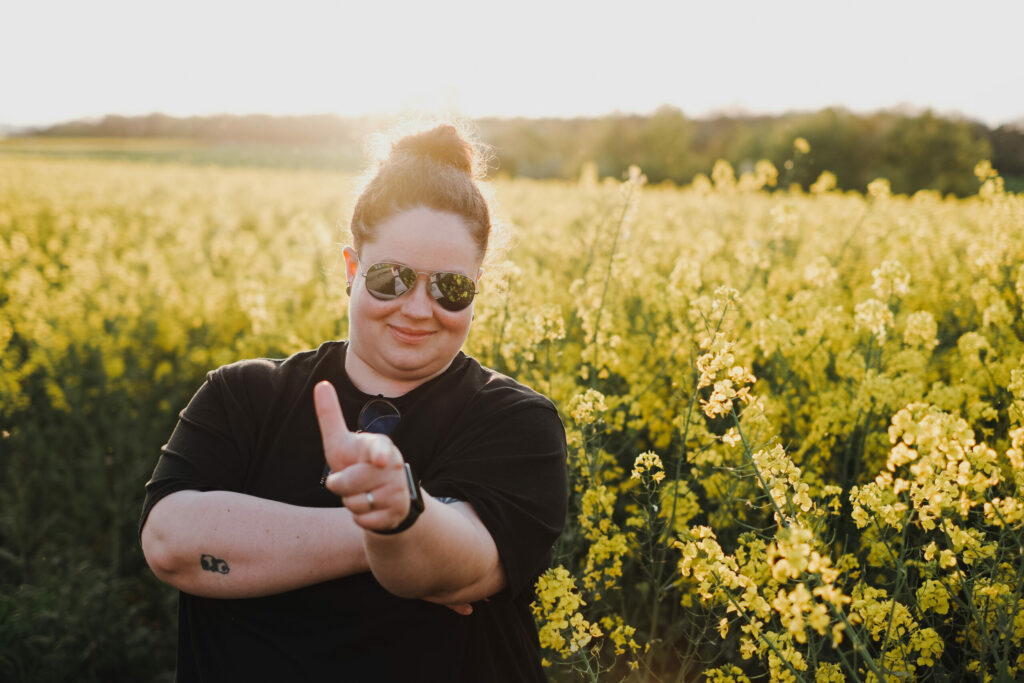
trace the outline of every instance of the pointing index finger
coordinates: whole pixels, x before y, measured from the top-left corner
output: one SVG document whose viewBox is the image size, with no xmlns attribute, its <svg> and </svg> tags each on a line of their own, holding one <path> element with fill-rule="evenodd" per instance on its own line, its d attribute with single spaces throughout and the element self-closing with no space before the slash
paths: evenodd
<svg viewBox="0 0 1024 683">
<path fill-rule="evenodd" d="M 314 404 L 325 453 L 329 452 L 332 447 L 336 448 L 349 439 L 351 433 L 345 422 L 336 391 L 331 383 L 327 381 L 321 381 L 314 387 Z"/>
</svg>

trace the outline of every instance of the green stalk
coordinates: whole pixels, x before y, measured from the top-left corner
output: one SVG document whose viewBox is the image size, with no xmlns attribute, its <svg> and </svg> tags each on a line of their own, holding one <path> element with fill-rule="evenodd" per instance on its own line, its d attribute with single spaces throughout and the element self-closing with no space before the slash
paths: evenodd
<svg viewBox="0 0 1024 683">
<path fill-rule="evenodd" d="M 599 366 L 600 336 L 600 323 L 611 279 L 616 251 L 624 222 L 630 208 L 631 192 L 624 202 L 623 207 L 616 225 L 614 233 L 599 305 L 595 318 L 594 333 L 594 351 L 593 374 L 590 378 L 592 388 L 596 389 L 597 374 Z"/>
</svg>

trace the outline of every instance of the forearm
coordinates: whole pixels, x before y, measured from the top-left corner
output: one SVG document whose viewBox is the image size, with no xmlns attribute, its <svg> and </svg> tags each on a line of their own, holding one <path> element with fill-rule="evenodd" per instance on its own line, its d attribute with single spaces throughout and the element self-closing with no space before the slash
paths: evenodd
<svg viewBox="0 0 1024 683">
<path fill-rule="evenodd" d="M 188 593 L 208 597 L 237 598 L 270 595 L 365 571 L 369 568 L 363 548 L 363 531 L 352 522 L 351 514 L 343 508 L 306 508 L 226 491 L 180 491 L 161 500 L 152 510 L 142 531 L 142 546 L 147 561 L 158 578 Z"/>
<path fill-rule="evenodd" d="M 369 567 L 380 584 L 395 595 L 449 604 L 470 602 L 490 596 L 504 587 L 505 577 L 494 540 L 471 506 L 463 501 L 445 505 L 423 491 L 424 511 L 410 528 L 393 535 L 380 534 L 373 530 L 394 529 L 406 515 L 410 507 L 409 470 L 401 453 L 387 436 L 370 432 L 351 433 L 346 425 L 336 393 L 328 381 L 316 384 L 314 399 L 326 459 L 334 471 L 326 481 L 327 489 L 340 496 L 353 515 L 353 523 L 363 529 L 362 540 Z"/>
<path fill-rule="evenodd" d="M 414 525 L 404 532 L 394 535 L 383 535 L 368 531 L 364 532 L 363 542 L 369 566 L 379 583 L 394 594 L 409 598 L 420 598 L 438 602 L 471 602 L 491 596 L 505 586 L 505 577 L 493 539 L 467 503 L 443 504 L 424 492 L 425 509 Z"/>
</svg>

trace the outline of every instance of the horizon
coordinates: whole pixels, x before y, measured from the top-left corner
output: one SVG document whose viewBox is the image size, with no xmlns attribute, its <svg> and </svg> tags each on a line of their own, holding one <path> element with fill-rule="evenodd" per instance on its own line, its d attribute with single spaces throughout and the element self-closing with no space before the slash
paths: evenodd
<svg viewBox="0 0 1024 683">
<path fill-rule="evenodd" d="M 683 111 L 674 105 L 664 104 L 653 110 L 645 112 L 616 110 L 601 114 L 547 115 L 532 116 L 520 115 L 490 115 L 471 117 L 460 114 L 451 114 L 457 118 L 477 122 L 488 120 L 523 120 L 532 121 L 555 120 L 567 121 L 576 120 L 589 120 L 620 117 L 651 117 L 664 108 L 677 109 L 689 121 L 712 121 L 719 119 L 783 118 L 810 115 L 831 109 L 848 112 L 856 116 L 870 116 L 882 114 L 893 114 L 913 117 L 929 112 L 939 117 L 955 120 L 964 120 L 984 125 L 993 130 L 1002 126 L 1024 127 L 1024 115 L 1015 119 L 994 124 L 956 111 L 941 111 L 931 107 L 902 103 L 893 106 L 869 110 L 854 110 L 843 105 L 829 105 L 814 109 L 795 109 L 778 112 L 751 111 L 743 108 L 726 108 L 693 114 Z M 217 112 L 179 115 L 156 111 L 128 114 L 109 112 L 98 115 L 30 125 L 12 125 L 0 120 L 0 131 L 17 134 L 45 131 L 59 126 L 75 124 L 96 125 L 108 118 L 143 119 L 153 116 L 162 116 L 179 120 L 225 117 L 243 118 L 250 117 L 266 117 L 274 119 L 328 117 L 334 117 L 341 121 L 394 120 L 407 116 L 416 117 L 422 115 L 424 111 L 411 109 L 407 111 L 389 112 L 375 112 L 353 115 L 348 115 L 331 112 L 286 113 L 248 112 Z M 433 111 L 432 116 L 445 116 Z"/>
<path fill-rule="evenodd" d="M 109 115 L 133 117 L 159 113 L 175 117 L 229 115 L 293 116 L 331 114 L 346 118 L 410 113 L 467 118 L 593 118 L 624 114 L 648 115 L 667 105 L 696 120 L 720 115 L 775 116 L 838 107 L 857 114 L 906 109 L 977 121 L 992 128 L 1024 120 L 1024 99 L 1013 82 L 1024 4 L 1006 0 L 980 0 L 965 11 L 957 3 L 911 0 L 891 6 L 880 0 L 866 0 L 855 7 L 824 7 L 807 0 L 793 0 L 771 8 L 753 2 L 709 7 L 640 0 L 628 9 L 573 1 L 558 3 L 524 0 L 516 5 L 448 0 L 425 7 L 386 3 L 352 7 L 316 0 L 297 0 L 285 14 L 272 8 L 185 0 L 161 15 L 128 0 L 101 0 L 87 6 L 61 0 L 42 0 L 5 11 L 9 26 L 21 26 L 0 45 L 0 60 L 20 66 L 1 77 L 5 96 L 0 103 L 0 127 L 37 128 Z"/>
</svg>

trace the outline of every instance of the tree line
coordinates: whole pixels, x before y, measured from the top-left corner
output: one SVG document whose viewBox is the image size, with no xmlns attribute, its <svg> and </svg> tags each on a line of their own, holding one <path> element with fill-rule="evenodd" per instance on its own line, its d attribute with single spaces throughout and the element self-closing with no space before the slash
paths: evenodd
<svg viewBox="0 0 1024 683">
<path fill-rule="evenodd" d="M 859 114 L 840 108 L 772 116 L 726 115 L 703 119 L 691 118 L 675 107 L 664 107 L 651 114 L 564 119 L 486 118 L 475 122 L 483 141 L 495 147 L 495 173 L 515 176 L 570 179 L 578 177 L 585 164 L 594 162 L 601 176 L 621 177 L 631 164 L 640 166 L 651 182 L 689 183 L 698 173 L 708 174 L 718 158 L 729 161 L 738 171 L 749 170 L 759 159 L 768 159 L 780 170 L 780 183 L 810 186 L 825 169 L 833 173 L 839 189 L 864 190 L 871 179 L 888 177 L 894 192 L 907 193 L 927 189 L 964 196 L 976 192 L 978 184 L 972 170 L 978 161 L 989 159 L 1011 189 L 1024 190 L 1024 120 L 992 128 L 975 121 L 925 112 L 883 111 Z M 75 121 L 29 132 L 33 135 L 68 137 L 151 137 L 192 139 L 223 143 L 272 145 L 300 149 L 333 149 L 347 152 L 334 157 L 340 166 L 357 165 L 365 136 L 392 123 L 384 117 L 230 115 L 182 117 L 153 114 L 139 117 L 109 116 L 93 121 Z M 807 153 L 794 147 L 796 137 L 808 141 Z"/>
</svg>

